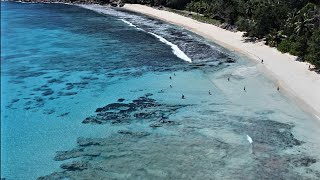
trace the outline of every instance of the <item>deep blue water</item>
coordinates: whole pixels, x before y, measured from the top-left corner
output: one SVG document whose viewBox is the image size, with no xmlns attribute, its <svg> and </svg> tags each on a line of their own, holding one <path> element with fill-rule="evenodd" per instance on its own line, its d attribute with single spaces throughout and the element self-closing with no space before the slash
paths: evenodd
<svg viewBox="0 0 320 180">
<path fill-rule="evenodd" d="M 298 120 L 308 120 L 313 118 L 303 112 L 287 98 L 274 91 L 274 84 L 257 71 L 254 63 L 217 45 L 178 27 L 140 15 L 109 9 L 96 9 L 104 14 L 74 6 L 59 4 L 29 4 L 1 2 L 1 177 L 8 179 L 33 179 L 56 172 L 60 172 L 55 178 L 66 177 L 80 179 L 114 178 L 133 179 L 173 178 L 180 179 L 187 177 L 197 179 L 226 177 L 232 179 L 278 177 L 288 178 L 319 177 L 316 170 L 319 165 L 317 157 L 313 150 L 318 147 L 315 136 L 319 131 L 310 135 L 302 129 L 316 127 L 313 122 L 300 124 Z M 76 160 L 91 165 L 84 170 L 71 170 L 61 165 Z M 257 144 L 254 157 L 251 153 L 250 145 L 246 139 L 249 134 Z M 93 138 L 88 140 L 89 144 L 99 140 L 99 146 L 82 145 L 78 137 Z M 65 157 L 58 156 L 57 151 L 67 151 L 74 148 L 74 151 Z M 250 93 L 239 93 L 245 83 Z M 306 159 L 311 161 L 309 166 L 298 162 Z M 231 77 L 231 84 L 226 81 L 227 77 Z M 187 99 L 180 99 L 183 93 Z M 237 63 L 228 63 L 234 59 Z M 295 170 L 302 167 L 302 171 Z"/>
</svg>

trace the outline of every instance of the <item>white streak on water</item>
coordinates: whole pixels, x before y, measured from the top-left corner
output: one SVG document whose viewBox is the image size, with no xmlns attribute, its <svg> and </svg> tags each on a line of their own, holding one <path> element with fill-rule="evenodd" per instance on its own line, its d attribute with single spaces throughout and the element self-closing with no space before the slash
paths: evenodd
<svg viewBox="0 0 320 180">
<path fill-rule="evenodd" d="M 252 138 L 248 135 L 247 136 L 247 140 L 248 140 L 251 145 L 253 142 Z"/>
<path fill-rule="evenodd" d="M 174 54 L 181 59 L 191 63 L 192 61 L 184 52 L 180 50 L 178 46 L 168 41 L 164 38 L 158 35 L 151 32 L 148 32 L 156 37 L 162 42 L 170 46 Z M 120 16 L 120 17 L 125 15 L 126 14 L 109 8 L 104 8 L 98 5 L 78 5 L 78 6 L 91 10 L 95 11 L 99 13 L 107 14 L 116 16 Z M 133 24 L 123 19 L 119 19 L 130 26 L 134 27 L 139 30 L 144 31 L 143 29 L 137 27 Z"/>
<path fill-rule="evenodd" d="M 123 19 L 119 19 L 130 26 L 134 27 L 138 27 L 136 26 L 130 22 Z"/>
<path fill-rule="evenodd" d="M 130 22 L 123 19 L 119 19 L 122 21 L 132 27 L 134 27 L 139 30 L 143 31 L 143 29 L 139 28 L 135 25 Z"/>
<path fill-rule="evenodd" d="M 173 51 L 174 54 L 178 57 L 186 61 L 191 63 L 192 61 L 184 52 L 180 50 L 178 46 L 170 42 L 164 38 L 158 35 L 151 32 L 148 32 L 158 38 L 160 41 L 170 46 Z"/>
</svg>

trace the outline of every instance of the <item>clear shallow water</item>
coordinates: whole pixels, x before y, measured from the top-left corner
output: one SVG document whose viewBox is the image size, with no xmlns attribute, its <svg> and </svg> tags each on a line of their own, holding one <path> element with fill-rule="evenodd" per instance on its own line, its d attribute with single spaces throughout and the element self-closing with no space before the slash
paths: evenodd
<svg viewBox="0 0 320 180">
<path fill-rule="evenodd" d="M 74 6 L 55 4 L 22 4 L 2 2 L 1 57 L 1 155 L 1 177 L 8 179 L 34 179 L 41 176 L 76 179 L 207 179 L 211 178 L 240 179 L 316 179 L 320 178 L 319 165 L 319 123 L 276 90 L 276 85 L 257 71 L 257 65 L 212 43 L 206 41 L 180 28 L 146 17 L 113 10 L 94 9 L 107 15 L 100 14 Z M 192 64 L 180 58 L 170 44 L 161 42 L 152 32 L 178 47 L 181 52 L 193 60 Z M 247 134 L 253 139 L 253 147 L 247 140 Z M 121 98 L 125 99 L 119 104 L 114 104 Z M 237 63 L 226 63 L 235 58 Z M 187 99 L 180 99 L 183 93 Z M 242 91 L 245 85 L 248 92 Z M 208 89 L 213 94 L 208 96 Z"/>
</svg>

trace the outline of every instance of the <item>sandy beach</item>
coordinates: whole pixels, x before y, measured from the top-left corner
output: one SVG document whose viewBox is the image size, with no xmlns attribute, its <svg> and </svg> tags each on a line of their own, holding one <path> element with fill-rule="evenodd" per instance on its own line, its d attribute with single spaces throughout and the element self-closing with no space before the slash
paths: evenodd
<svg viewBox="0 0 320 180">
<path fill-rule="evenodd" d="M 284 54 L 274 48 L 264 45 L 263 42 L 245 42 L 245 40 L 242 36 L 244 32 L 231 32 L 210 24 L 203 23 L 168 11 L 160 10 L 146 6 L 137 4 L 125 4 L 124 9 L 135 12 L 140 13 L 168 22 L 182 27 L 217 43 L 224 47 L 238 52 L 244 54 L 257 62 L 258 69 L 268 74 L 282 90 L 287 92 L 288 96 L 292 97 L 293 100 L 300 104 L 303 109 L 312 113 L 320 120 L 320 92 L 320 80 L 320 75 L 312 71 L 308 71 L 309 63 L 295 61 L 296 57 L 289 54 Z M 262 58 L 264 61 L 263 65 L 260 63 Z"/>
<path fill-rule="evenodd" d="M 128 5 L 124 8 L 95 4 L 96 0 L 85 1 L 89 4 L 66 4 L 2 2 L 1 20 L 3 24 L 1 38 L 1 98 L 1 131 L 1 166 L 0 179 L 163 179 L 320 179 L 320 121 L 316 118 L 319 114 L 319 76 L 308 70 L 308 64 L 294 61 L 295 57 L 281 53 L 260 43 L 243 43 L 242 32 L 234 33 L 172 13 L 138 5 Z"/>
</svg>

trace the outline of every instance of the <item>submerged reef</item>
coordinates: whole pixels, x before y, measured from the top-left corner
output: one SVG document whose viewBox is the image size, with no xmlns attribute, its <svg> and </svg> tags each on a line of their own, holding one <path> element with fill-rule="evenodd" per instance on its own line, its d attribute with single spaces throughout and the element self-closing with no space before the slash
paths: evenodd
<svg viewBox="0 0 320 180">
<path fill-rule="evenodd" d="M 163 123 L 174 125 L 179 124 L 179 123 L 172 121 L 167 120 L 171 114 L 174 114 L 181 108 L 188 106 L 189 105 L 171 105 L 158 103 L 155 99 L 150 98 L 151 94 L 147 94 L 134 100 L 130 103 L 123 103 L 123 98 L 118 99 L 122 102 L 112 103 L 107 105 L 103 107 L 96 109 L 96 116 L 87 117 L 83 122 L 85 124 L 101 124 L 109 122 L 113 124 L 122 123 L 126 123 L 132 120 L 148 120 L 148 122 Z"/>
<path fill-rule="evenodd" d="M 310 167 L 319 161 L 315 158 L 310 156 L 303 152 L 285 153 L 289 149 L 300 146 L 304 143 L 293 136 L 292 131 L 294 125 L 268 119 L 265 113 L 257 113 L 255 117 L 238 116 L 226 114 L 218 109 L 209 112 L 205 111 L 200 111 L 191 116 L 184 116 L 173 121 L 171 116 L 178 113 L 181 108 L 191 108 L 196 105 L 170 105 L 158 102 L 152 98 L 152 94 L 146 94 L 127 103 L 121 98 L 121 102 L 111 103 L 96 109 L 96 115 L 86 118 L 82 123 L 93 124 L 101 124 L 110 123 L 111 126 L 115 124 L 124 128 L 107 137 L 101 138 L 92 138 L 78 137 L 76 148 L 66 151 L 58 151 L 54 159 L 58 161 L 68 161 L 61 164 L 61 171 L 37 178 L 41 180 L 58 179 L 182 179 L 208 179 L 212 178 L 241 179 L 302 179 L 306 177 L 313 179 L 320 178 L 320 173 Z M 245 140 L 236 143 L 230 140 L 235 134 L 238 138 L 248 134 L 254 139 L 252 145 Z M 143 129 L 127 129 L 126 125 L 137 121 L 150 126 Z M 158 133 L 162 129 L 169 130 L 174 133 Z M 295 169 L 302 169 L 303 174 Z M 180 125 L 173 128 L 169 125 Z M 226 136 L 221 136 L 221 133 L 226 133 Z"/>
<path fill-rule="evenodd" d="M 274 155 L 270 157 L 256 157 L 246 153 L 247 147 L 239 145 L 223 142 L 216 138 L 209 138 L 193 136 L 189 136 L 186 140 L 184 136 L 160 136 L 153 134 L 145 136 L 143 132 L 130 132 L 106 138 L 78 138 L 78 148 L 68 151 L 57 153 L 56 160 L 77 159 L 60 164 L 62 171 L 38 178 L 40 180 L 69 178 L 72 179 L 170 179 L 197 179 L 219 177 L 235 179 L 302 179 L 303 177 L 293 170 L 291 166 L 298 167 L 308 167 L 317 161 L 315 159 L 302 154 L 287 156 Z M 320 176 L 313 172 L 309 168 L 309 174 L 314 177 L 320 177 Z M 240 159 L 246 158 L 244 161 Z"/>
</svg>

